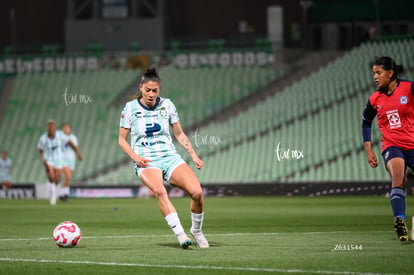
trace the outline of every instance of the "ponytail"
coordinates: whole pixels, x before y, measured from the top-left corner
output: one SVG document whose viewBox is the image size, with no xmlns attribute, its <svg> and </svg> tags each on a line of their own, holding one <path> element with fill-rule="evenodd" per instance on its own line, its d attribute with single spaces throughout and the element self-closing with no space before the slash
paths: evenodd
<svg viewBox="0 0 414 275">
<path fill-rule="evenodd" d="M 161 84 L 161 81 L 159 76 L 158 75 L 157 70 L 153 67 L 154 68 L 149 68 L 145 71 L 141 77 L 140 84 L 141 85 L 148 82 L 152 81 Z M 138 92 L 137 94 L 132 96 L 132 99 L 138 99 L 142 98 L 142 95 L 140 90 L 138 87 Z"/>
<path fill-rule="evenodd" d="M 393 74 L 391 78 L 391 80 L 394 80 L 398 78 L 398 76 L 404 72 L 404 67 L 401 65 L 396 65 L 395 61 L 392 58 L 385 56 L 377 58 L 370 64 L 371 67 L 376 66 L 380 66 L 385 70 L 390 71 L 388 70 L 393 70 L 394 73 Z"/>
<path fill-rule="evenodd" d="M 148 68 L 142 76 L 141 79 L 141 84 L 151 81 L 160 83 L 161 82 L 157 72 L 155 68 Z"/>
</svg>

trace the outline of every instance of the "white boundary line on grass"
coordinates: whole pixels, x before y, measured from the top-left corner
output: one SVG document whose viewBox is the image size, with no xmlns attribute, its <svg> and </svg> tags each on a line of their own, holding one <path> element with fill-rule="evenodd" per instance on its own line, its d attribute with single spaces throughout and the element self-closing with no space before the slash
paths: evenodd
<svg viewBox="0 0 414 275">
<path fill-rule="evenodd" d="M 83 236 L 82 239 L 96 239 L 100 238 L 105 239 L 114 239 L 133 238 L 137 238 L 160 237 L 172 237 L 172 234 L 168 235 L 146 235 L 142 234 L 142 235 L 136 234 L 138 235 L 130 235 L 108 236 Z M 232 233 L 210 234 L 205 234 L 205 236 L 270 236 L 275 235 L 292 234 L 287 232 L 264 232 L 262 233 Z M 3 241 L 28 241 L 45 240 L 49 240 L 53 237 L 41 237 L 37 238 L 3 238 L 5 239 L 0 238 L 0 242 Z M 321 231 L 317 231 L 313 232 L 299 232 L 293 233 L 296 234 L 310 235 L 315 234 L 329 234 L 350 233 L 354 233 L 356 232 L 344 231 L 329 231 L 325 232 Z M 368 231 L 371 232 L 392 232 L 390 231 Z"/>
<path fill-rule="evenodd" d="M 344 271 L 313 270 L 291 269 L 263 268 L 247 267 L 228 267 L 216 266 L 194 265 L 195 266 L 187 265 L 170 265 L 156 264 L 134 263 L 127 263 L 105 262 L 81 261 L 53 260 L 39 259 L 0 258 L 0 261 L 6 262 L 21 262 L 44 263 L 73 264 L 93 265 L 110 266 L 140 267 L 153 268 L 165 268 L 188 269 L 220 270 L 237 271 L 267 272 L 274 273 L 307 273 L 320 274 L 343 275 L 394 275 L 392 274 L 366 273 Z"/>
</svg>

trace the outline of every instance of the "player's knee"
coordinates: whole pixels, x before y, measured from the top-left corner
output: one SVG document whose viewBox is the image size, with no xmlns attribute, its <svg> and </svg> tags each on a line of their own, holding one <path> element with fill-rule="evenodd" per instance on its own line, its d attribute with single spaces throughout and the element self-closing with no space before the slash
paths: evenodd
<svg viewBox="0 0 414 275">
<path fill-rule="evenodd" d="M 165 187 L 161 186 L 162 187 L 157 187 L 152 189 L 151 191 L 153 192 L 155 197 L 158 198 L 167 197 L 168 195 L 166 190 Z"/>
<path fill-rule="evenodd" d="M 201 188 L 200 188 L 196 190 L 190 194 L 192 199 L 195 201 L 200 202 L 204 201 L 203 200 L 203 193 Z"/>
</svg>

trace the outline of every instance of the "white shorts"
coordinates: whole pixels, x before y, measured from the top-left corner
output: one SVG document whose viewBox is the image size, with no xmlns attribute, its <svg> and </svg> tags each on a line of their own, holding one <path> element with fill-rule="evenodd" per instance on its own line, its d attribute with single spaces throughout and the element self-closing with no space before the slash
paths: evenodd
<svg viewBox="0 0 414 275">
<path fill-rule="evenodd" d="M 69 167 L 73 172 L 75 169 L 76 163 L 76 159 L 70 158 L 64 158 L 62 164 L 63 162 L 63 167 Z"/>
<path fill-rule="evenodd" d="M 63 167 L 63 163 L 62 159 L 58 159 L 60 160 L 46 160 L 47 165 L 54 167 L 56 169 L 62 169 Z"/>
<path fill-rule="evenodd" d="M 168 182 L 173 172 L 177 167 L 185 162 L 181 157 L 180 155 L 176 154 L 171 154 L 171 155 L 160 157 L 162 158 L 155 159 L 151 159 L 152 161 L 148 163 L 150 165 L 144 168 L 138 167 L 135 163 L 135 170 L 138 177 L 140 177 L 141 172 L 145 169 L 150 168 L 159 168 L 161 171 L 162 169 L 163 179 Z"/>
</svg>

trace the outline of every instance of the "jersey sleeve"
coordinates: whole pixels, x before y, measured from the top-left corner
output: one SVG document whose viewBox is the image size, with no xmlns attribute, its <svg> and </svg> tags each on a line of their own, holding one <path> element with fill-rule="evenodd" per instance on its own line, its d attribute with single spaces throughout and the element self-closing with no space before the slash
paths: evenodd
<svg viewBox="0 0 414 275">
<path fill-rule="evenodd" d="M 169 123 L 172 124 L 176 123 L 180 120 L 179 119 L 178 113 L 175 106 L 171 100 L 169 100 L 168 110 L 169 116 Z"/>
<path fill-rule="evenodd" d="M 411 81 L 411 90 L 413 97 L 414 95 L 414 81 Z"/>
<path fill-rule="evenodd" d="M 75 146 L 78 146 L 78 140 L 76 136 L 72 134 L 70 139 Z"/>
<path fill-rule="evenodd" d="M 377 114 L 377 110 L 373 108 L 371 102 L 371 98 L 367 101 L 362 117 L 362 134 L 363 140 L 364 142 L 369 141 L 371 141 L 371 126 L 374 119 Z"/>
<path fill-rule="evenodd" d="M 130 129 L 131 127 L 130 110 L 130 108 L 128 108 L 128 103 L 124 108 L 121 114 L 120 119 L 120 127 Z"/>
<path fill-rule="evenodd" d="M 43 136 L 42 135 L 39 139 L 37 146 L 37 147 L 39 150 L 43 150 L 45 149 Z"/>
</svg>

